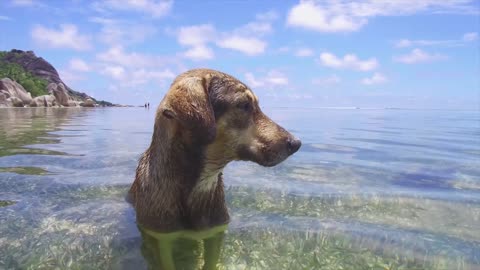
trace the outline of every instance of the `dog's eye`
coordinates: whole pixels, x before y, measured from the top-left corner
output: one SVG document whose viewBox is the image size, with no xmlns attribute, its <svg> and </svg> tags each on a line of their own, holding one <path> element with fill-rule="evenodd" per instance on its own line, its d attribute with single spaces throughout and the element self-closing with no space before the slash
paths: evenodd
<svg viewBox="0 0 480 270">
<path fill-rule="evenodd" d="M 242 103 L 238 105 L 238 108 L 246 112 L 250 112 L 252 108 L 251 104 L 247 102 L 243 103 Z"/>
</svg>

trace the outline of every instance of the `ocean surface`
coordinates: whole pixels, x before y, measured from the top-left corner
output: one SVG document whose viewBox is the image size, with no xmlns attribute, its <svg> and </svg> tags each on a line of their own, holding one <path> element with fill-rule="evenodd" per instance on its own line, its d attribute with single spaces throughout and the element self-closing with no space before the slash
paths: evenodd
<svg viewBox="0 0 480 270">
<path fill-rule="evenodd" d="M 479 111 L 352 109 L 263 108 L 266 114 L 302 140 L 303 145 L 297 153 L 276 167 L 265 168 L 250 162 L 232 162 L 224 171 L 228 207 L 232 218 L 224 240 L 219 269 L 480 269 L 480 115 Z M 0 108 L 0 269 L 149 269 L 149 258 L 142 245 L 142 237 L 135 223 L 134 211 L 124 198 L 133 179 L 139 156 L 150 144 L 155 110 L 140 108 Z"/>
</svg>

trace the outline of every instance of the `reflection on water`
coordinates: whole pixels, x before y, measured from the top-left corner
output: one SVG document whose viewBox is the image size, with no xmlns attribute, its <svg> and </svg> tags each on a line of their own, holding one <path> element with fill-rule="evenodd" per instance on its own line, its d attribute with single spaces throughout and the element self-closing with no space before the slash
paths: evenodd
<svg viewBox="0 0 480 270">
<path fill-rule="evenodd" d="M 480 269 L 480 117 L 477 112 L 457 111 L 355 110 L 301 109 L 266 109 L 267 113 L 276 121 L 292 130 L 305 143 L 300 151 L 283 163 L 273 168 L 264 168 L 252 163 L 232 163 L 224 171 L 227 201 L 232 219 L 222 240 L 217 269 Z M 134 211 L 124 198 L 133 179 L 138 157 L 151 141 L 154 111 L 134 108 L 87 109 L 81 108 L 16 108 L 0 110 L 0 269 L 157 269 L 160 257 L 167 253 L 159 251 L 159 238 L 140 231 L 135 223 Z M 181 238 L 172 242 L 171 248 L 176 269 L 199 269 L 205 262 L 206 249 L 201 239 Z"/>
</svg>

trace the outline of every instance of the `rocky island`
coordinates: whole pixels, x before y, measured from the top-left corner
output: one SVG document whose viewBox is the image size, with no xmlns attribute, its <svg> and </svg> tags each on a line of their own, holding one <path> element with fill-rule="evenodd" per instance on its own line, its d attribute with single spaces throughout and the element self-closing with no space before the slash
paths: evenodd
<svg viewBox="0 0 480 270">
<path fill-rule="evenodd" d="M 85 107 L 108 106 L 115 106 L 114 104 L 104 101 L 98 101 L 84 93 L 75 91 L 66 85 L 61 79 L 56 69 L 48 62 L 41 57 L 37 57 L 33 51 L 25 51 L 14 49 L 8 52 L 4 51 L 0 51 L 0 107 L 75 107 L 80 106 Z"/>
</svg>

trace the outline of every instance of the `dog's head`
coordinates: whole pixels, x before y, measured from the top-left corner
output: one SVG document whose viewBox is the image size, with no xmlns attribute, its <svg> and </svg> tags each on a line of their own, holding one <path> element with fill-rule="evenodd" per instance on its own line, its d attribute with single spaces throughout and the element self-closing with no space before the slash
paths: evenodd
<svg viewBox="0 0 480 270">
<path fill-rule="evenodd" d="M 182 140 L 182 143 L 192 145 L 207 145 L 206 159 L 223 165 L 232 160 L 245 160 L 252 161 L 264 166 L 273 166 L 281 162 L 294 153 L 300 148 L 301 142 L 290 133 L 267 117 L 260 109 L 258 99 L 250 88 L 232 76 L 213 70 L 200 69 L 189 71 L 177 77 L 158 109 L 156 121 L 168 122 L 171 137 Z"/>
</svg>

